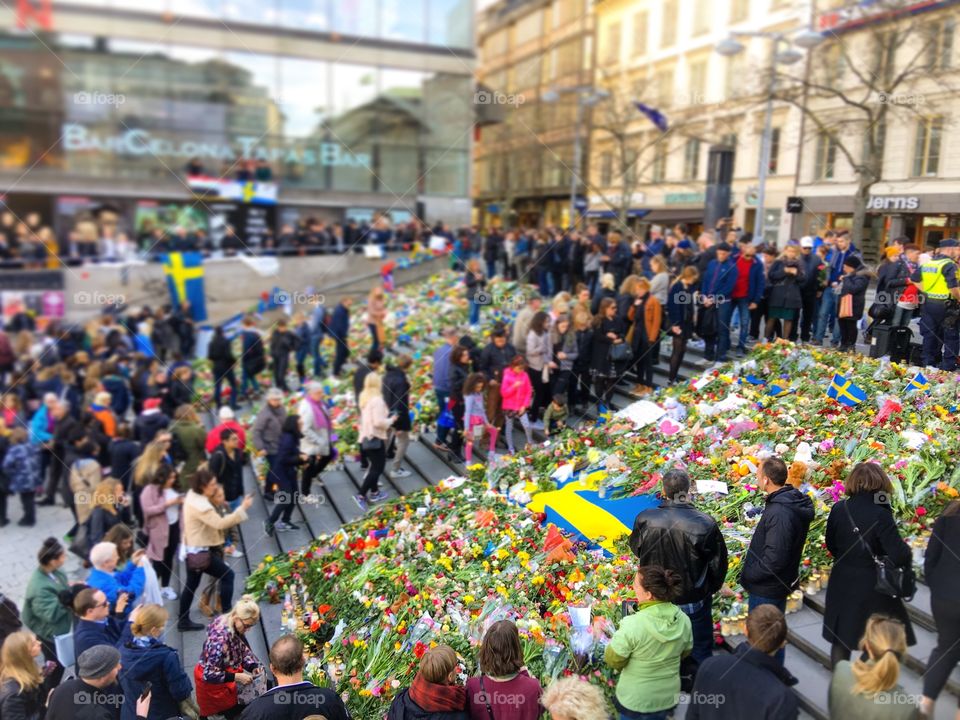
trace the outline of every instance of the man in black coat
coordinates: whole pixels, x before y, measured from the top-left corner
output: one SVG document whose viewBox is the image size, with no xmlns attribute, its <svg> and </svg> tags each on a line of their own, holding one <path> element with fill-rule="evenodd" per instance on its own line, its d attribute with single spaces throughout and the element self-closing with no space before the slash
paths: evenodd
<svg viewBox="0 0 960 720">
<path fill-rule="evenodd" d="M 744 717 L 759 720 L 795 720 L 799 713 L 797 697 L 789 688 L 799 682 L 773 656 L 785 645 L 787 633 L 787 626 L 782 612 L 771 605 L 762 605 L 751 611 L 746 622 L 746 642 L 741 643 L 733 654 L 724 653 L 708 659 L 698 670 L 690 698 L 691 702 L 686 715 L 687 720 L 739 720 Z"/>
<path fill-rule="evenodd" d="M 239 448 L 239 436 L 235 429 L 227 428 L 221 431 L 221 442 L 210 456 L 209 463 L 209 469 L 215 476 L 224 489 L 224 496 L 233 511 L 237 509 L 244 498 L 243 483 L 244 454 Z"/>
<path fill-rule="evenodd" d="M 786 484 L 788 473 L 786 464 L 779 457 L 773 456 L 763 461 L 757 472 L 758 485 L 767 495 L 765 509 L 756 527 L 742 567 L 741 584 L 749 594 L 749 609 L 766 604 L 774 605 L 783 613 L 787 599 L 797 586 L 801 558 L 810 524 L 814 517 L 814 507 L 811 498 L 791 485 Z M 784 655 L 782 648 L 776 656 L 782 663 Z"/>
<path fill-rule="evenodd" d="M 303 679 L 304 659 L 304 648 L 300 640 L 294 635 L 284 635 L 274 642 L 269 653 L 270 670 L 276 679 L 277 685 L 247 705 L 240 716 L 241 720 L 302 720 L 309 716 L 322 716 L 330 720 L 349 720 L 350 716 L 339 695 L 332 689 L 318 687 Z"/>
<path fill-rule="evenodd" d="M 498 322 L 491 334 L 491 342 L 484 347 L 480 354 L 479 363 L 479 371 L 484 373 L 488 381 L 500 383 L 503 371 L 517 354 L 517 350 L 508 340 L 506 327 Z"/>
<path fill-rule="evenodd" d="M 722 587 L 728 568 L 727 549 L 717 523 L 712 517 L 695 509 L 690 501 L 690 477 L 684 469 L 670 469 L 662 479 L 662 500 L 659 506 L 642 511 L 637 515 L 629 542 L 632 550 L 639 560 L 639 566 L 657 565 L 678 573 L 684 581 L 684 591 L 675 603 L 690 617 L 693 634 L 693 649 L 691 655 L 698 662 L 702 662 L 711 656 L 714 643 L 712 612 L 712 596 Z"/>
<path fill-rule="evenodd" d="M 382 388 L 383 396 L 390 415 L 395 415 L 397 419 L 391 428 L 392 436 L 389 446 L 396 443 L 394 459 L 390 471 L 390 477 L 395 478 L 409 477 L 412 473 L 401 465 L 409 444 L 412 425 L 410 416 L 409 397 L 411 385 L 406 373 L 412 365 L 413 361 L 409 355 L 403 354 L 397 358 L 396 366 L 388 366 L 383 379 Z"/>
</svg>

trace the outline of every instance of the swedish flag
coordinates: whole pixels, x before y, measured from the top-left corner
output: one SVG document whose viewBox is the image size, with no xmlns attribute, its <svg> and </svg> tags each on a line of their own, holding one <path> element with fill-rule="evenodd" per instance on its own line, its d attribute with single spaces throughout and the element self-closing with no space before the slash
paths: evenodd
<svg viewBox="0 0 960 720">
<path fill-rule="evenodd" d="M 827 395 L 842 404 L 853 407 L 867 399 L 867 393 L 840 374 L 835 374 L 827 391 Z"/>
<path fill-rule="evenodd" d="M 772 383 L 769 387 L 766 394 L 769 396 L 777 397 L 781 397 L 794 391 L 790 386 L 784 386 L 777 383 Z"/>
<path fill-rule="evenodd" d="M 745 378 L 747 382 L 753 385 L 761 385 L 766 384 L 764 380 L 752 374 L 748 374 Z"/>
<path fill-rule="evenodd" d="M 179 308 L 182 302 L 186 301 L 190 303 L 192 318 L 196 321 L 205 321 L 207 317 L 205 306 L 204 279 L 203 256 L 198 252 L 177 252 L 163 255 L 162 260 L 172 300 L 175 307 Z"/>
<path fill-rule="evenodd" d="M 920 391 L 923 392 L 929 392 L 930 387 L 930 383 L 921 372 L 918 372 L 915 377 L 910 380 L 906 388 L 906 392 Z"/>
</svg>

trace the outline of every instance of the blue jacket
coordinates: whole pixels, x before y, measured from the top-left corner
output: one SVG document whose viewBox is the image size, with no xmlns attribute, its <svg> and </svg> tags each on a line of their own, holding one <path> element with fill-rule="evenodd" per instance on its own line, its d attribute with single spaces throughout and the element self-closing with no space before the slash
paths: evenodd
<svg viewBox="0 0 960 720">
<path fill-rule="evenodd" d="M 280 436 L 275 461 L 274 473 L 280 490 L 290 493 L 296 492 L 298 487 L 297 480 L 297 473 L 300 462 L 299 438 L 289 432 L 283 432 Z"/>
<path fill-rule="evenodd" d="M 711 260 L 707 266 L 706 271 L 701 279 L 701 293 L 706 296 L 722 296 L 724 301 L 728 302 L 732 299 L 732 294 L 737 277 L 736 263 L 729 257 L 726 262 L 721 263 L 716 259 Z"/>
<path fill-rule="evenodd" d="M 434 387 L 437 392 L 448 393 L 451 391 L 450 382 L 450 361 L 452 349 L 448 343 L 444 343 L 434 352 L 433 359 L 433 381 Z"/>
<path fill-rule="evenodd" d="M 53 434 L 47 430 L 48 422 L 48 410 L 46 405 L 41 405 L 30 420 L 29 434 L 31 444 L 38 445 L 53 440 Z"/>
<path fill-rule="evenodd" d="M 131 598 L 127 606 L 127 613 L 136 605 L 135 601 L 143 592 L 145 581 L 144 569 L 128 561 L 127 565 L 123 569 L 118 568 L 114 573 L 107 573 L 96 568 L 92 569 L 86 582 L 88 586 L 101 590 L 106 596 L 112 608 L 114 608 L 119 592 L 130 592 Z"/>
<path fill-rule="evenodd" d="M 120 647 L 121 670 L 118 679 L 125 695 L 121 713 L 121 720 L 136 720 L 136 703 L 148 680 L 152 685 L 152 695 L 147 720 L 162 720 L 180 716 L 179 703 L 189 697 L 193 690 L 192 684 L 183 669 L 183 665 L 176 651 L 155 638 L 151 638 L 144 644 L 141 639 L 131 638 Z"/>
<path fill-rule="evenodd" d="M 75 657 L 79 657 L 84 651 L 96 645 L 104 644 L 116 647 L 133 637 L 130 632 L 130 623 L 125 623 L 113 617 L 109 617 L 103 622 L 79 619 L 75 624 L 73 633 Z"/>
<path fill-rule="evenodd" d="M 104 390 L 110 393 L 111 397 L 110 407 L 119 418 L 125 416 L 130 404 L 130 393 L 127 382 L 119 375 L 108 375 L 101 380 Z"/>
<path fill-rule="evenodd" d="M 349 331 L 349 311 L 341 302 L 335 308 L 328 327 L 329 334 L 336 340 L 340 342 L 346 342 Z"/>
</svg>

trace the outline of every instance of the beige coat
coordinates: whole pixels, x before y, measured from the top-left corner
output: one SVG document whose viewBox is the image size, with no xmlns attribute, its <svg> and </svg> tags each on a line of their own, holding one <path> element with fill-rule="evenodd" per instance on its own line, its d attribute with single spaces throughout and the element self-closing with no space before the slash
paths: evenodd
<svg viewBox="0 0 960 720">
<path fill-rule="evenodd" d="M 374 437 L 380 438 L 386 441 L 391 423 L 388 419 L 388 408 L 382 397 L 378 396 L 369 400 L 361 412 L 361 417 L 359 438 L 361 442 L 366 439 Z"/>
<path fill-rule="evenodd" d="M 215 547 L 223 544 L 225 531 L 243 522 L 247 519 L 246 511 L 241 507 L 226 516 L 221 516 L 214 507 L 207 497 L 190 490 L 187 494 L 183 506 L 183 544 L 190 547 Z"/>
</svg>

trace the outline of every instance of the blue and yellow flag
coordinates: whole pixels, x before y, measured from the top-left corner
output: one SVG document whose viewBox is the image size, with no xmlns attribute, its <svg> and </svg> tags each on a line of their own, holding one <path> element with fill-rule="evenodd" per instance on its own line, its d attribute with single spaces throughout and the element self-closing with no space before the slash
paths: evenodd
<svg viewBox="0 0 960 720">
<path fill-rule="evenodd" d="M 906 388 L 906 392 L 920 391 L 923 392 L 929 392 L 930 387 L 930 383 L 921 372 L 918 372 L 915 377 L 910 380 Z"/>
<path fill-rule="evenodd" d="M 749 383 L 756 386 L 765 384 L 764 380 L 752 374 L 747 374 L 744 379 Z"/>
<path fill-rule="evenodd" d="M 196 321 L 205 321 L 207 317 L 205 305 L 204 278 L 203 258 L 200 252 L 177 252 L 163 255 L 162 260 L 167 281 L 174 307 L 179 308 L 182 302 L 189 301 L 192 318 Z"/>
<path fill-rule="evenodd" d="M 839 374 L 835 374 L 827 391 L 827 395 L 844 405 L 852 407 L 866 400 L 867 396 L 866 392 L 857 386 L 850 380 Z"/>
<path fill-rule="evenodd" d="M 777 383 L 772 383 L 769 387 L 766 394 L 769 396 L 780 397 L 793 392 L 793 388 Z"/>
</svg>

